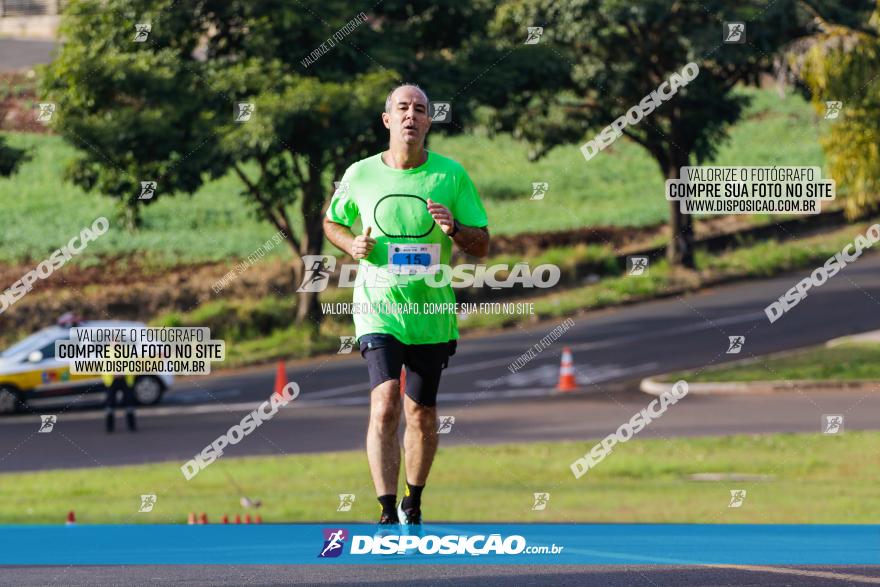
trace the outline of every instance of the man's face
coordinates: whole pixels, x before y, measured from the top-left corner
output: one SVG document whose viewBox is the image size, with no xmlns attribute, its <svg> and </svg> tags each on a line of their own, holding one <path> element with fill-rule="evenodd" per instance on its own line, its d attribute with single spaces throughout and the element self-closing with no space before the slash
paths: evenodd
<svg viewBox="0 0 880 587">
<path fill-rule="evenodd" d="M 390 113 L 383 113 L 382 117 L 385 127 L 389 129 L 391 142 L 401 142 L 407 144 L 423 144 L 427 133 L 431 125 L 431 120 L 428 115 L 428 104 L 426 96 L 419 89 L 409 86 L 404 86 L 396 90 L 392 96 Z"/>
</svg>

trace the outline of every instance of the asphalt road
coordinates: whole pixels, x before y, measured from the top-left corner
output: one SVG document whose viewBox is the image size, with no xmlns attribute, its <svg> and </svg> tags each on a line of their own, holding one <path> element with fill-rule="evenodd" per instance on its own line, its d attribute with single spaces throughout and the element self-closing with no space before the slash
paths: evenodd
<svg viewBox="0 0 880 587">
<path fill-rule="evenodd" d="M 452 432 L 442 437 L 443 444 L 510 442 L 549 439 L 591 439 L 606 435 L 652 399 L 637 392 L 637 381 L 644 376 L 818 344 L 833 337 L 880 328 L 880 256 L 865 256 L 816 290 L 774 324 L 769 323 L 762 309 L 796 283 L 808 270 L 772 279 L 733 284 L 698 293 L 575 317 L 573 327 L 519 371 L 511 374 L 507 366 L 563 320 L 547 322 L 494 335 L 463 340 L 445 375 L 440 392 L 440 415 L 457 417 Z M 102 430 L 101 411 L 73 406 L 40 406 L 40 412 L 59 416 L 54 433 L 38 435 L 39 419 L 36 413 L 0 419 L 0 471 L 32 470 L 188 459 L 242 418 L 272 393 L 275 368 L 269 367 L 180 381 L 161 407 L 140 410 L 141 430 L 133 435 L 123 431 L 110 438 Z M 302 389 L 299 399 L 225 454 L 231 455 L 299 453 L 362 448 L 365 434 L 368 396 L 365 365 L 356 353 L 289 364 L 287 373 Z M 845 413 L 847 429 L 877 428 L 880 421 L 880 394 L 850 392 L 822 393 L 795 391 L 767 396 L 733 397 L 689 397 L 640 434 L 644 437 L 655 435 L 709 435 L 747 432 L 814 431 L 824 413 Z M 562 346 L 572 348 L 580 391 L 562 396 L 554 392 Z M 744 335 L 747 339 L 740 355 L 727 354 L 728 336 Z"/>
<path fill-rule="evenodd" d="M 38 64 L 46 64 L 50 62 L 52 53 L 58 43 L 53 41 L 5 38 L 0 38 L 0 71 L 20 70 L 30 68 Z"/>
<path fill-rule="evenodd" d="M 416 584 L 425 586 L 480 585 L 484 587 L 535 586 L 543 585 L 562 586 L 600 585 L 614 587 L 641 585 L 653 587 L 713 586 L 720 587 L 742 587 L 776 585 L 815 587 L 880 584 L 880 568 L 859 566 L 816 567 L 723 566 L 699 567 L 673 566 L 564 566 L 424 565 L 312 566 L 188 566 L 182 565 L 160 566 L 144 566 L 6 567 L 2 570 L 5 581 L 22 587 L 61 584 L 72 587 L 100 584 L 152 585 L 173 584 L 232 586 L 305 585 L 344 585 L 379 586 Z"/>
</svg>

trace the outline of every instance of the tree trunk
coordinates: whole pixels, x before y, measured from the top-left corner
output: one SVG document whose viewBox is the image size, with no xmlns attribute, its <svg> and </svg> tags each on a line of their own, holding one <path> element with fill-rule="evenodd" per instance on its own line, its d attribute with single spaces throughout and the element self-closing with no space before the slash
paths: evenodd
<svg viewBox="0 0 880 587">
<path fill-rule="evenodd" d="M 324 241 L 323 224 L 324 201 L 323 192 L 319 181 L 310 181 L 303 189 L 302 210 L 304 222 L 304 230 L 301 242 L 301 249 L 302 255 L 321 255 Z M 298 292 L 296 324 L 318 328 L 323 318 L 317 292 Z M 295 268 L 296 283 L 301 284 L 304 271 L 301 257 Z"/>
<path fill-rule="evenodd" d="M 667 249 L 667 258 L 671 266 L 680 266 L 692 269 L 695 268 L 693 249 L 694 238 L 693 229 L 693 217 L 689 214 L 683 214 L 680 210 L 680 200 L 669 202 L 670 208 L 670 239 Z M 670 159 L 671 163 L 664 171 L 667 179 L 679 179 L 680 167 L 688 165 L 688 157 L 677 152 L 671 154 Z"/>
</svg>

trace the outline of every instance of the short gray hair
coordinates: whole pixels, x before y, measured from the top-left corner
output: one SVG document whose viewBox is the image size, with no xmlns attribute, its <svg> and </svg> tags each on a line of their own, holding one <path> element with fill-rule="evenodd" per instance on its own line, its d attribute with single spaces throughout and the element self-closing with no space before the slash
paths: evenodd
<svg viewBox="0 0 880 587">
<path fill-rule="evenodd" d="M 413 87 L 417 89 L 424 94 L 429 105 L 431 100 L 428 97 L 426 92 L 418 85 L 414 83 L 403 83 L 393 88 L 389 93 L 386 98 L 385 105 L 385 112 L 390 114 L 391 110 L 391 99 L 394 92 L 403 87 Z"/>
</svg>

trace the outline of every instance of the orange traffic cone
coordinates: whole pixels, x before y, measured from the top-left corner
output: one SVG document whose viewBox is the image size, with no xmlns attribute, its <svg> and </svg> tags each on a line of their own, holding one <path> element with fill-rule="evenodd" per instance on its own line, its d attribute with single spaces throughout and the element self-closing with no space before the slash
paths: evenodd
<svg viewBox="0 0 880 587">
<path fill-rule="evenodd" d="M 209 524 L 208 519 L 206 513 L 202 512 L 200 516 L 198 522 L 198 524 Z"/>
<path fill-rule="evenodd" d="M 244 521 L 245 524 L 251 524 L 252 522 L 250 514 L 245 514 Z"/>
<path fill-rule="evenodd" d="M 224 514 L 221 519 L 221 524 L 229 524 L 229 520 L 227 515 L 225 514 Z"/>
<path fill-rule="evenodd" d="M 74 511 L 70 510 L 67 516 L 66 522 L 65 524 L 69 526 L 71 525 L 75 525 L 76 524 L 76 520 Z"/>
<path fill-rule="evenodd" d="M 275 383 L 274 388 L 274 392 L 280 396 L 282 396 L 284 387 L 288 384 L 284 362 L 280 360 L 279 361 L 277 366 Z"/>
<path fill-rule="evenodd" d="M 405 396 L 406 380 L 406 372 L 405 367 L 402 367 L 401 370 L 399 382 L 400 392 L 401 397 Z"/>
<path fill-rule="evenodd" d="M 241 518 L 239 514 L 236 514 L 234 522 L 236 524 L 241 524 Z"/>
<path fill-rule="evenodd" d="M 570 392 L 577 389 L 572 356 L 570 348 L 566 347 L 563 350 L 560 369 L 560 374 L 558 384 L 556 389 L 560 392 Z"/>
<path fill-rule="evenodd" d="M 187 525 L 192 525 L 196 524 L 196 516 L 194 512 L 190 512 L 188 516 Z"/>
<path fill-rule="evenodd" d="M 255 515 L 254 523 L 257 524 L 262 524 L 262 519 L 260 515 L 258 514 Z"/>
</svg>

